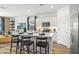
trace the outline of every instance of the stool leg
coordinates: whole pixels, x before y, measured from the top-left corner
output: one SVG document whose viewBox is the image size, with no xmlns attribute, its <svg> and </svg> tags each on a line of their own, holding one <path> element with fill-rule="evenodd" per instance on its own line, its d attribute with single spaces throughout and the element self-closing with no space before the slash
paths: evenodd
<svg viewBox="0 0 79 59">
<path fill-rule="evenodd" d="M 16 47 L 16 55 L 17 53 L 17 45 Z"/>
<path fill-rule="evenodd" d="M 34 52 L 34 42 L 33 44 L 33 54 Z"/>
<path fill-rule="evenodd" d="M 10 53 L 12 53 L 12 42 L 11 42 Z"/>
<path fill-rule="evenodd" d="M 46 53 L 46 46 L 45 48 L 45 55 Z"/>
<path fill-rule="evenodd" d="M 27 52 L 29 55 L 29 46 L 27 46 Z"/>
<path fill-rule="evenodd" d="M 37 53 L 37 44 L 36 46 L 36 55 Z"/>
<path fill-rule="evenodd" d="M 24 51 L 24 47 L 23 45 L 23 49 Z"/>
<path fill-rule="evenodd" d="M 48 44 L 48 55 L 49 53 L 49 42 Z"/>
<path fill-rule="evenodd" d="M 20 50 L 20 55 L 22 52 L 22 41 L 21 43 Z"/>
<path fill-rule="evenodd" d="M 41 53 L 41 46 L 40 48 L 40 55 Z"/>
<path fill-rule="evenodd" d="M 17 42 L 16 49 L 16 53 L 17 55 L 18 44 Z"/>
</svg>

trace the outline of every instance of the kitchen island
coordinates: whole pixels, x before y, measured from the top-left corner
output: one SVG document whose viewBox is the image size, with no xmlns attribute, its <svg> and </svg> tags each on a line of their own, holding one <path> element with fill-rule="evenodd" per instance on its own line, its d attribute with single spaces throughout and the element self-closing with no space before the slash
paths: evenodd
<svg viewBox="0 0 79 59">
<path fill-rule="evenodd" d="M 49 43 L 49 54 L 50 54 L 54 53 L 52 52 L 53 44 L 53 37 L 54 33 L 45 33 L 45 35 L 39 35 L 39 33 L 27 34 L 29 33 L 17 34 L 18 33 L 12 35 L 19 35 L 20 37 L 25 35 L 26 36 L 28 37 L 29 35 L 31 38 L 33 42 L 34 40 L 34 51 L 36 51 L 36 38 L 38 37 L 40 37 L 43 38 L 41 37 L 45 38 L 43 37 L 47 38 L 47 40 Z"/>
</svg>

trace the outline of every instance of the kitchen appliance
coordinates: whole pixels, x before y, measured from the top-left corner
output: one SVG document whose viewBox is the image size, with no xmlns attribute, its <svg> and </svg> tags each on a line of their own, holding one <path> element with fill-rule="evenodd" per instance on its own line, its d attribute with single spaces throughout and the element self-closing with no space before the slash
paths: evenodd
<svg viewBox="0 0 79 59">
<path fill-rule="evenodd" d="M 72 37 L 71 44 L 72 42 L 70 49 L 70 53 L 73 54 L 78 54 L 79 52 L 79 45 L 78 32 L 78 24 L 79 16 L 79 12 L 75 13 L 75 14 L 71 16 L 72 26 L 71 39 Z"/>
</svg>

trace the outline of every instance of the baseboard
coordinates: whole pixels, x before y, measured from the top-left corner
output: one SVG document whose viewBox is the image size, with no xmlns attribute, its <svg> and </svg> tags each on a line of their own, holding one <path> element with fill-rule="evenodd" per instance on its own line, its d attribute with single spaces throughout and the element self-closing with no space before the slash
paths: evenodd
<svg viewBox="0 0 79 59">
<path fill-rule="evenodd" d="M 59 41 L 56 42 L 68 48 L 70 48 L 70 45 L 67 45 Z"/>
</svg>

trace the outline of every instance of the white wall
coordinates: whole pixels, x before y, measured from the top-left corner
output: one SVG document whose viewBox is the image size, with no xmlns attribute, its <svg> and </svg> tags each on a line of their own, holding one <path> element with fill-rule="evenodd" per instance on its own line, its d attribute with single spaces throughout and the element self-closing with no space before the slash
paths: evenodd
<svg viewBox="0 0 79 59">
<path fill-rule="evenodd" d="M 36 20 L 36 27 L 38 27 L 42 26 L 42 23 L 45 22 L 50 22 L 50 27 L 55 26 L 56 26 L 56 17 L 43 17 L 39 16 Z"/>
<path fill-rule="evenodd" d="M 69 48 L 70 48 L 71 40 L 71 29 L 70 16 L 70 6 L 69 5 L 65 6 L 59 9 L 56 16 L 56 13 L 55 16 L 50 15 L 52 16 L 50 16 L 48 13 L 48 16 L 43 16 L 39 15 L 42 17 L 38 17 L 36 21 L 37 28 L 39 25 L 39 27 L 42 26 L 42 22 L 48 22 L 48 21 L 52 24 L 49 26 L 56 26 L 58 28 L 57 37 L 56 34 L 53 40 L 53 41 L 57 41 L 59 43 L 64 45 Z"/>
<path fill-rule="evenodd" d="M 46 16 L 47 17 L 43 16 L 44 17 L 39 16 L 36 20 L 36 27 L 41 27 L 43 22 L 50 22 L 50 27 L 57 27 L 56 23 L 57 21 L 57 17 L 53 17 L 52 15 L 48 17 Z M 56 41 L 57 38 L 55 33 L 53 36 L 53 41 Z M 51 18 L 51 16 L 52 16 L 52 17 Z"/>
<path fill-rule="evenodd" d="M 36 20 L 36 27 L 38 27 L 42 26 L 42 22 L 50 22 L 50 26 L 56 26 L 56 21 L 57 17 L 55 16 L 57 16 L 57 12 L 48 12 L 46 13 L 42 13 L 37 15 L 38 17 Z"/>
<path fill-rule="evenodd" d="M 72 16 L 77 12 L 79 11 L 79 4 L 71 4 L 70 7 L 70 15 Z"/>
<path fill-rule="evenodd" d="M 69 48 L 70 48 L 71 34 L 71 29 L 70 16 L 70 9 L 69 5 L 67 6 L 65 6 L 58 10 L 57 17 L 57 26 L 58 30 L 57 35 L 57 42 L 64 45 Z"/>
<path fill-rule="evenodd" d="M 13 18 L 15 18 L 15 30 L 17 30 L 17 24 L 20 23 L 26 23 L 26 27 L 27 25 L 27 16 L 18 16 Z"/>
</svg>

